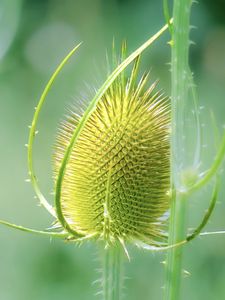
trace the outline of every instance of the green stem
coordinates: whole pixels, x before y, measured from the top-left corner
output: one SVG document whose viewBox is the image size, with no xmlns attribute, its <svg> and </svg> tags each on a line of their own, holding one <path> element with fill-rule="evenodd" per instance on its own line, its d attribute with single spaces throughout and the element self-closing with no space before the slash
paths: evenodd
<svg viewBox="0 0 225 300">
<path fill-rule="evenodd" d="M 121 300 L 122 296 L 123 273 L 122 254 L 123 256 L 121 245 L 117 244 L 118 245 L 110 245 L 108 248 L 104 249 L 103 275 L 103 299 L 106 300 Z"/>
<path fill-rule="evenodd" d="M 180 175 L 184 169 L 186 163 L 184 153 L 184 142 L 183 137 L 185 136 L 184 119 L 185 108 L 188 100 L 188 81 L 189 71 L 188 60 L 190 16 L 191 6 L 191 0 L 174 0 L 173 17 L 172 45 L 172 73 L 171 77 L 172 83 L 172 126 L 171 149 L 172 153 L 171 158 L 172 176 L 171 180 L 174 187 L 174 193 L 172 199 L 169 232 L 169 244 L 175 244 L 185 239 L 186 235 L 186 205 L 187 199 L 185 195 L 175 191 L 179 191 L 181 184 L 181 180 Z M 168 252 L 166 264 L 166 282 L 164 298 L 166 300 L 176 300 L 180 299 L 181 272 L 182 268 L 182 257 L 183 247 L 176 247 L 169 250 Z"/>
<path fill-rule="evenodd" d="M 182 246 L 170 248 L 167 255 L 166 268 L 166 282 L 164 300 L 179 300 L 181 280 L 182 260 L 183 250 Z M 187 198 L 183 195 L 175 195 L 172 201 L 171 210 L 171 217 L 169 233 L 169 245 L 177 244 L 185 239 L 186 235 L 185 227 L 186 221 L 185 223 L 186 218 L 185 215 Z"/>
</svg>

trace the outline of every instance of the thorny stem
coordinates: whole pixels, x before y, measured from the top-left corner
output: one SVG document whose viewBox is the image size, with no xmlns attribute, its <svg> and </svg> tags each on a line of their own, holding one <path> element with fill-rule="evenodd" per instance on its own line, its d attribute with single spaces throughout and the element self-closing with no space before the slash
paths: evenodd
<svg viewBox="0 0 225 300">
<path fill-rule="evenodd" d="M 165 296 L 164 300 L 177 300 L 179 299 L 181 279 L 182 257 L 183 251 L 182 246 L 178 246 L 180 247 L 175 247 L 168 250 L 167 258 L 166 263 L 166 277 Z M 186 224 L 185 219 L 185 214 L 187 198 L 183 195 L 177 195 L 175 194 L 172 200 L 171 208 L 171 212 L 169 234 L 169 246 L 177 243 L 185 239 L 185 225 Z"/>
<path fill-rule="evenodd" d="M 183 156 L 184 117 L 184 111 L 185 105 L 188 99 L 188 79 L 189 73 L 188 60 L 190 16 L 191 6 L 191 0 L 174 0 L 173 16 L 174 22 L 172 34 L 172 40 L 171 44 L 172 48 L 172 100 L 172 128 L 171 149 L 172 153 L 171 157 L 172 177 L 171 179 L 174 190 L 172 199 L 170 220 L 169 233 L 169 244 L 175 244 L 185 239 L 186 234 L 185 230 L 186 210 L 186 205 L 187 199 L 185 195 L 175 191 L 179 190 L 181 182 L 180 174 L 183 170 L 185 163 Z M 176 300 L 180 299 L 181 270 L 182 268 L 182 247 L 176 247 L 169 250 L 168 252 L 166 264 L 166 282 L 164 298 L 166 300 Z"/>
<path fill-rule="evenodd" d="M 123 259 L 122 255 L 123 255 L 122 251 L 123 251 L 122 247 L 119 243 L 115 245 L 111 245 L 105 249 L 104 250 L 103 274 L 103 299 L 106 300 L 121 300 L 122 296 L 123 273 Z"/>
</svg>

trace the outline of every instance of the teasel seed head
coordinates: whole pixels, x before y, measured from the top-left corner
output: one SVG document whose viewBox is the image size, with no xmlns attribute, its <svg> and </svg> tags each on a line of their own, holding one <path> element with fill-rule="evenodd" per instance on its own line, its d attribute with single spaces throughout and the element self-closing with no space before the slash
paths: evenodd
<svg viewBox="0 0 225 300">
<path fill-rule="evenodd" d="M 103 240 L 108 244 L 116 242 L 133 242 L 137 244 L 160 245 L 166 237 L 165 229 L 167 222 L 165 215 L 169 208 L 170 200 L 170 104 L 168 99 L 156 91 L 156 82 L 147 87 L 149 74 L 144 74 L 137 83 L 137 77 L 139 61 L 137 57 L 130 75 L 127 79 L 124 72 L 115 80 L 97 104 L 95 109 L 89 117 L 73 148 L 66 167 L 61 189 L 61 205 L 63 215 L 66 221 L 73 230 L 83 236 L 94 236 L 98 239 Z M 54 173 L 56 178 L 60 168 L 64 155 L 74 131 L 82 118 L 72 111 L 60 128 L 56 143 L 54 159 Z"/>
</svg>

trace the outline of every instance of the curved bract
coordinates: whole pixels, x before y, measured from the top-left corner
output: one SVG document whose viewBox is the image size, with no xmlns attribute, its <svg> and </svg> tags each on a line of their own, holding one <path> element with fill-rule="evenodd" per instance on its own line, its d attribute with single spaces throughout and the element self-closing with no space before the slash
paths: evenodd
<svg viewBox="0 0 225 300">
<path fill-rule="evenodd" d="M 148 75 L 144 75 L 139 82 L 135 82 L 138 62 L 136 62 L 130 77 L 125 81 L 119 76 L 101 98 L 95 109 L 89 117 L 73 147 L 67 163 L 61 188 L 61 202 L 62 214 L 73 231 L 85 236 L 92 233 L 110 243 L 119 240 L 137 240 L 154 245 L 163 237 L 165 221 L 160 219 L 169 207 L 170 171 L 170 149 L 169 144 L 170 106 L 168 100 L 155 91 L 155 83 L 146 89 Z M 68 145 L 79 121 L 77 115 L 71 114 L 63 125 L 58 137 L 55 157 L 57 175 Z"/>
<path fill-rule="evenodd" d="M 29 175 L 35 192 L 39 200 L 41 205 L 54 217 L 56 217 L 56 214 L 54 209 L 45 198 L 43 194 L 40 189 L 37 178 L 35 174 L 33 160 L 33 146 L 34 140 L 36 133 L 36 128 L 40 113 L 44 104 L 46 100 L 46 98 L 54 82 L 59 74 L 62 70 L 65 65 L 71 57 L 77 50 L 80 47 L 81 43 L 80 43 L 71 50 L 61 62 L 57 67 L 45 87 L 42 93 L 37 106 L 35 109 L 35 111 L 30 129 L 29 136 L 28 145 L 27 143 L 28 150 L 27 154 L 28 164 Z"/>
</svg>

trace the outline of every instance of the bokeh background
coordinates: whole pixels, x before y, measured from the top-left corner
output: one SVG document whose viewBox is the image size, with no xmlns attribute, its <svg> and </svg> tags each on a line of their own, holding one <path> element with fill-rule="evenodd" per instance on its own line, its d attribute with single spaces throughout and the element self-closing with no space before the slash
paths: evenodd
<svg viewBox="0 0 225 300">
<path fill-rule="evenodd" d="M 52 174 L 52 153 L 58 123 L 62 120 L 67 107 L 79 99 L 90 99 L 94 87 L 98 88 L 105 78 L 107 69 L 105 61 L 106 49 L 110 52 L 113 36 L 118 47 L 123 39 L 127 40 L 129 53 L 159 29 L 163 24 L 162 1 L 156 0 L 11 0 L 0 0 L 0 140 L 0 218 L 29 227 L 43 229 L 51 224 L 52 219 L 43 208 L 37 206 L 37 202 L 30 184 L 24 181 L 27 177 L 26 150 L 24 146 L 28 138 L 28 128 L 39 96 L 52 71 L 72 46 L 80 42 L 84 42 L 77 55 L 73 57 L 55 83 L 49 95 L 38 125 L 39 133 L 35 145 L 35 165 L 42 189 L 52 202 L 53 198 L 51 194 L 53 185 Z M 93 282 L 101 277 L 99 272 L 100 262 L 97 246 L 87 242 L 80 247 L 60 241 L 19 232 L 0 226 L 0 300 L 9 300 L 39 299 L 46 300 L 76 299 L 81 300 L 100 299 L 95 295 L 101 288 Z M 225 0 L 206 0 L 194 5 L 191 24 L 197 27 L 191 31 L 191 38 L 195 43 L 190 50 L 190 62 L 198 89 L 200 101 L 203 133 L 202 160 L 202 169 L 206 168 L 213 159 L 215 152 L 210 111 L 214 112 L 220 134 L 225 120 Z M 225 299 L 225 235 L 198 238 L 185 247 L 184 267 L 190 274 L 184 273 L 182 300 L 214 300 Z M 125 299 L 162 299 L 164 280 L 164 266 L 160 263 L 165 259 L 165 254 L 146 252 L 130 246 L 131 262 L 126 261 Z M 168 64 L 170 60 L 169 35 L 165 35 L 143 54 L 142 70 L 151 69 L 153 79 L 160 78 L 160 87 L 170 94 L 170 73 Z M 210 184 L 204 190 L 194 195 L 190 202 L 189 226 L 194 228 L 207 206 L 212 188 Z M 222 172 L 220 199 L 206 230 L 225 230 L 225 178 Z"/>
</svg>

